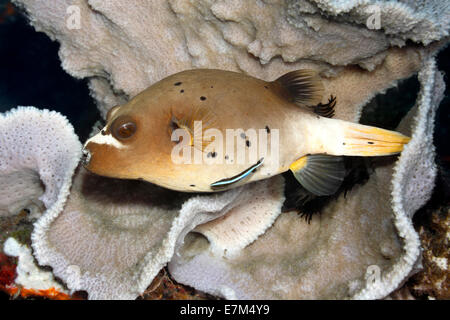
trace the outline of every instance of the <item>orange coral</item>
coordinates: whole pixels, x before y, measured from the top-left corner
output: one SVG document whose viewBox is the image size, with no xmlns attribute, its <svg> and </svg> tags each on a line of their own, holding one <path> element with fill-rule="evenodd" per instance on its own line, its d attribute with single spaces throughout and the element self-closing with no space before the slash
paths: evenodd
<svg viewBox="0 0 450 320">
<path fill-rule="evenodd" d="M 1 290 L 9 294 L 10 296 L 26 298 L 29 297 L 41 297 L 48 298 L 54 300 L 69 300 L 73 298 L 71 296 L 64 293 L 58 291 L 53 287 L 49 289 L 43 290 L 28 289 L 20 287 L 12 286 L 6 286 L 0 285 L 0 290 Z"/>
<path fill-rule="evenodd" d="M 75 298 L 64 293 L 60 292 L 53 287 L 49 289 L 43 290 L 31 289 L 27 289 L 20 286 L 15 285 L 14 281 L 17 275 L 16 270 L 16 265 L 13 258 L 9 257 L 0 251 L 0 291 L 4 291 L 11 296 L 16 297 L 20 297 L 24 298 L 31 297 L 43 297 L 55 300 L 66 300 Z"/>
</svg>

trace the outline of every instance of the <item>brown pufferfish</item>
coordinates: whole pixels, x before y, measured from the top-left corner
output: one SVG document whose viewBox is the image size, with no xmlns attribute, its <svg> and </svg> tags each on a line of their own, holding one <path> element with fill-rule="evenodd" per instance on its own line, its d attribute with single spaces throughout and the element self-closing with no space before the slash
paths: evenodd
<svg viewBox="0 0 450 320">
<path fill-rule="evenodd" d="M 84 164 L 89 171 L 104 176 L 126 179 L 142 179 L 169 189 L 187 192 L 209 192 L 223 190 L 282 173 L 290 169 L 299 183 L 318 196 L 334 194 L 346 175 L 342 156 L 381 156 L 399 153 L 410 139 L 400 133 L 331 118 L 336 99 L 332 96 L 327 103 L 322 104 L 324 89 L 319 75 L 314 70 L 299 70 L 290 72 L 270 83 L 241 73 L 209 69 L 197 69 L 184 71 L 170 76 L 154 84 L 123 105 L 112 108 L 107 115 L 107 123 L 101 132 L 86 141 L 84 148 Z M 174 150 L 186 152 L 190 161 L 173 161 Z M 246 157 L 238 158 L 239 152 Z"/>
</svg>

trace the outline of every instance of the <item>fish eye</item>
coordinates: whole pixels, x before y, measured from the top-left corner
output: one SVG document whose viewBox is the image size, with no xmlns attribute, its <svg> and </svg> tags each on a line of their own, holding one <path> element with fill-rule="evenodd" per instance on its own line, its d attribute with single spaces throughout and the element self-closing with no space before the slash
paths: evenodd
<svg viewBox="0 0 450 320">
<path fill-rule="evenodd" d="M 114 137 L 120 140 L 124 140 L 129 138 L 133 136 L 135 133 L 137 129 L 137 125 L 136 124 L 131 118 L 127 117 L 120 117 L 115 120 L 114 121 L 111 127 L 112 130 L 111 130 Z"/>
</svg>

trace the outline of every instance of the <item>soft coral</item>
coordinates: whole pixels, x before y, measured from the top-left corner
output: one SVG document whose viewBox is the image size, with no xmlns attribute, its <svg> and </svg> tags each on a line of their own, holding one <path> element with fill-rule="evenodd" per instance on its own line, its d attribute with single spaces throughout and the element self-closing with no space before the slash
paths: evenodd
<svg viewBox="0 0 450 320">
<path fill-rule="evenodd" d="M 13 258 L 8 257 L 4 253 L 0 252 L 0 288 L 6 286 L 13 284 L 15 279 L 17 275 L 16 272 L 16 265 L 14 262 Z"/>
</svg>

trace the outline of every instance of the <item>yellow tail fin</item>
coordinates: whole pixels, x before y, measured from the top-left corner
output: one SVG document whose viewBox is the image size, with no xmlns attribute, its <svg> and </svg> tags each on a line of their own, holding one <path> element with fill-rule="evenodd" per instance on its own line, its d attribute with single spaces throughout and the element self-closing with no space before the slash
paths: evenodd
<svg viewBox="0 0 450 320">
<path fill-rule="evenodd" d="M 403 150 L 403 146 L 410 141 L 410 138 L 397 132 L 383 129 L 375 127 L 357 124 L 349 124 L 344 130 L 344 141 L 342 147 L 344 155 L 361 156 L 381 156 L 395 154 L 400 152 Z"/>
</svg>

